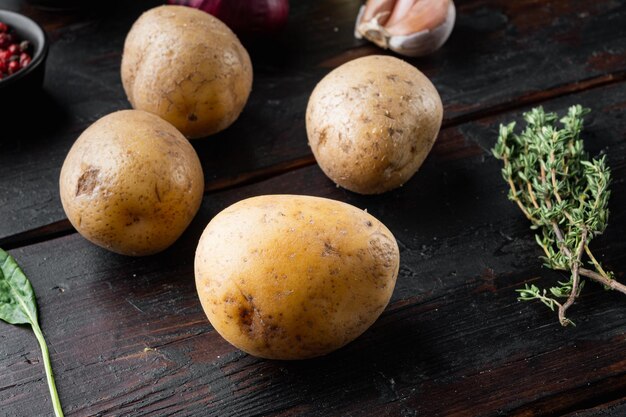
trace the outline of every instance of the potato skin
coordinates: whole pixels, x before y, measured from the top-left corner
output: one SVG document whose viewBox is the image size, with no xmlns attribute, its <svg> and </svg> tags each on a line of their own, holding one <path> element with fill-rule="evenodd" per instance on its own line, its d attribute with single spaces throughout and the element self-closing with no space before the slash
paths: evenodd
<svg viewBox="0 0 626 417">
<path fill-rule="evenodd" d="M 121 70 L 122 82 L 129 101 L 135 109 L 145 110 L 158 115 L 172 124 L 189 138 L 204 137 L 218 132 L 229 126 L 238 118 L 246 103 L 251 90 L 253 73 L 251 61 L 247 52 L 233 32 L 218 19 L 204 12 L 188 7 L 167 5 L 154 8 L 144 13 L 135 23 L 128 34 L 125 42 Z"/>
<path fill-rule="evenodd" d="M 310 146 L 320 167 L 329 178 L 342 187 L 361 194 L 378 194 L 402 185 L 417 171 L 432 147 L 440 129 L 443 112 L 441 100 L 437 91 L 429 79 L 413 66 L 399 59 L 388 56 L 368 56 L 351 61 L 335 69 L 318 83 L 309 100 L 306 115 L 306 126 Z"/>
<path fill-rule="evenodd" d="M 136 110 L 123 110 L 108 115 L 98 120 L 84 131 L 71 148 L 64 162 L 60 177 L 60 194 L 63 207 L 70 221 L 80 234 L 95 244 L 117 253 L 136 256 L 152 254 L 163 250 L 172 244 L 184 231 L 198 210 L 202 199 L 204 180 L 201 164 L 195 151 L 187 139 L 171 125 L 153 114 Z"/>
<path fill-rule="evenodd" d="M 234 204 L 221 212 L 208 224 L 201 238 L 196 252 L 195 265 L 196 286 L 204 310 L 215 329 L 234 346 L 254 356 L 273 359 L 304 359 L 326 354 L 350 342 L 364 332 L 380 315 L 388 303 L 394 288 L 399 266 L 399 250 L 393 234 L 377 219 L 356 207 L 340 202 L 318 197 L 286 195 L 266 195 L 247 199 Z"/>
</svg>

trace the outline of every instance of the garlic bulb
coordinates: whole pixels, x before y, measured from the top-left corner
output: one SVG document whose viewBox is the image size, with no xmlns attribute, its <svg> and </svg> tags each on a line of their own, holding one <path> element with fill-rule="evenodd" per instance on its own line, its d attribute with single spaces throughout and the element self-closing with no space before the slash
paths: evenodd
<svg viewBox="0 0 626 417">
<path fill-rule="evenodd" d="M 453 0 L 368 0 L 366 4 L 362 6 L 357 17 L 354 36 L 358 39 L 366 38 L 384 49 L 390 49 L 399 54 L 412 57 L 425 55 L 433 52 L 441 47 L 451 34 L 455 22 L 456 12 Z"/>
</svg>

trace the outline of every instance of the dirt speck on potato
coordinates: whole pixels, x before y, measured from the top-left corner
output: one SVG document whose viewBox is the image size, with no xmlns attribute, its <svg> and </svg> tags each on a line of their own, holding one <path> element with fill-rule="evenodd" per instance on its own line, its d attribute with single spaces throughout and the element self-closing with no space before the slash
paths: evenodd
<svg viewBox="0 0 626 417">
<path fill-rule="evenodd" d="M 75 196 L 78 196 L 82 194 L 91 194 L 94 189 L 98 183 L 98 175 L 100 171 L 98 168 L 90 167 L 79 177 L 77 184 Z"/>
</svg>

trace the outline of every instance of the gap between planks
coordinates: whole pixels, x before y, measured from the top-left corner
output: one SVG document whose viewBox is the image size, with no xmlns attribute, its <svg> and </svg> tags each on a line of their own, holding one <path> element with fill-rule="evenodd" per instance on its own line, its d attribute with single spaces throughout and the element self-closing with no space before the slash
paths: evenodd
<svg viewBox="0 0 626 417">
<path fill-rule="evenodd" d="M 462 124 L 488 118 L 520 108 L 569 95 L 626 81 L 626 71 L 620 71 L 582 80 L 572 82 L 541 91 L 528 93 L 509 101 L 473 111 L 443 120 L 442 125 L 442 130 L 458 126 Z M 219 179 L 206 183 L 204 193 L 206 195 L 260 182 L 300 169 L 316 164 L 313 154 L 309 154 L 270 166 L 247 172 L 231 177 Z M 69 221 L 64 219 L 53 223 L 19 233 L 0 239 L 0 247 L 9 250 L 38 243 L 71 234 L 76 232 Z"/>
</svg>

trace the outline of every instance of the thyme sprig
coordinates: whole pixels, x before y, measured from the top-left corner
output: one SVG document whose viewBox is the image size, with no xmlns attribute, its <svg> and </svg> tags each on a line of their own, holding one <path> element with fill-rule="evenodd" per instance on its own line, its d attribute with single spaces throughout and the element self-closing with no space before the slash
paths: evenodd
<svg viewBox="0 0 626 417">
<path fill-rule="evenodd" d="M 626 286 L 614 280 L 613 273 L 604 269 L 589 249 L 589 242 L 606 230 L 609 213 L 608 206 L 611 176 L 605 157 L 590 159 L 584 148 L 580 135 L 583 128 L 583 118 L 590 110 L 577 105 L 570 108 L 557 126 L 557 113 L 546 113 L 541 106 L 523 114 L 527 127 L 519 134 L 514 132 L 515 122 L 500 126 L 498 140 L 492 151 L 494 156 L 503 161 L 502 176 L 509 186 L 509 197 L 532 223 L 531 228 L 538 231 L 535 238 L 545 255 L 542 259 L 545 266 L 555 270 L 568 271 L 570 276 L 568 280 L 546 290 L 528 284 L 522 289 L 517 290 L 521 301 L 539 300 L 552 310 L 557 309 L 560 323 L 564 326 L 574 323 L 566 317 L 566 312 L 579 295 L 584 283 L 583 277 L 599 282 L 609 289 L 614 289 L 626 294 Z M 591 269 L 584 268 L 586 258 Z M 565 299 L 562 303 L 556 299 Z"/>
</svg>

